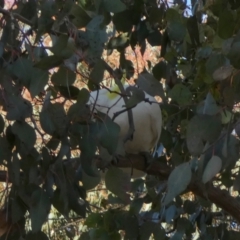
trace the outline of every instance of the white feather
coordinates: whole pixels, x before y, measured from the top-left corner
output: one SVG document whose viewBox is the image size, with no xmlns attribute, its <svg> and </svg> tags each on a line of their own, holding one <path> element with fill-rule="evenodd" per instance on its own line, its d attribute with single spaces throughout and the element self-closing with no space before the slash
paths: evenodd
<svg viewBox="0 0 240 240">
<path fill-rule="evenodd" d="M 162 116 L 160 107 L 155 98 L 151 96 L 145 92 L 145 99 L 148 99 L 150 101 L 143 101 L 137 104 L 132 110 L 134 126 L 135 130 L 133 134 L 133 139 L 126 142 L 124 145 L 125 152 L 128 153 L 137 154 L 141 152 L 150 152 L 157 144 L 159 140 L 161 132 L 162 126 Z M 118 87 L 113 87 L 109 89 L 114 92 L 110 93 L 108 89 L 100 89 L 100 90 L 91 92 L 89 101 L 89 105 L 94 106 L 97 110 L 102 112 L 106 114 L 111 118 L 118 112 L 123 110 L 125 103 L 122 96 L 115 92 L 120 92 Z M 123 140 L 126 136 L 128 132 L 129 126 L 128 115 L 127 110 L 117 116 L 114 120 L 120 127 L 120 140 Z M 124 85 L 125 90 L 129 85 Z"/>
</svg>

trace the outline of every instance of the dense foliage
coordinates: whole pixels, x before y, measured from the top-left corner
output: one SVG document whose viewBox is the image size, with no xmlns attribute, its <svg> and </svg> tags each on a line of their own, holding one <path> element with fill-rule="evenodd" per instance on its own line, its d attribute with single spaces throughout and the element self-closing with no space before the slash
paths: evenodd
<svg viewBox="0 0 240 240">
<path fill-rule="evenodd" d="M 239 143 L 240 129 L 239 113 L 240 87 L 240 0 L 193 0 L 189 2 L 183 0 L 163 1 L 149 0 L 56 0 L 0 1 L 0 6 L 1 19 L 0 58 L 0 148 L 1 184 L 0 239 L 122 239 L 203 239 L 239 239 L 240 205 Z M 131 155 L 126 158 L 121 157 L 110 166 L 104 157 L 97 155 L 99 146 L 104 146 L 111 155 L 115 153 L 118 127 L 112 120 L 101 115 L 93 119 L 91 110 L 86 106 L 90 91 L 109 86 L 112 81 L 119 85 L 122 79 L 136 82 L 139 87 L 151 95 L 160 97 L 164 123 L 160 142 L 164 148 L 160 156 L 155 155 L 150 164 L 146 167 L 142 155 Z M 148 173 L 147 179 L 136 179 L 131 181 L 117 166 L 138 168 Z M 138 91 L 133 91 L 126 99 L 126 106 L 130 109 L 142 101 L 146 101 Z M 106 167 L 105 184 L 100 181 L 99 169 Z M 156 54 L 153 58 L 153 48 Z"/>
</svg>

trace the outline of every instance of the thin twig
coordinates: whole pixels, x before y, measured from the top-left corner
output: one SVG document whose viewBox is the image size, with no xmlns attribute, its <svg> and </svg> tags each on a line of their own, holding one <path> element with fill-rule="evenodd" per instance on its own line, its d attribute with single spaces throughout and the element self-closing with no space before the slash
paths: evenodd
<svg viewBox="0 0 240 240">
<path fill-rule="evenodd" d="M 30 26 L 34 25 L 33 24 L 33 23 L 19 14 L 17 13 L 13 13 L 9 11 L 4 9 L 1 7 L 0 8 L 0 13 L 2 13 L 4 15 L 11 17 L 11 16 L 20 21 Z"/>
</svg>

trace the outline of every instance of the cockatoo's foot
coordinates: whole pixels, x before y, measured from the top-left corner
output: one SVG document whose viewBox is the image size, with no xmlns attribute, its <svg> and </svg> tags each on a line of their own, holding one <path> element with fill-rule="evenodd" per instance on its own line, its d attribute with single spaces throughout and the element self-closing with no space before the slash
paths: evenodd
<svg viewBox="0 0 240 240">
<path fill-rule="evenodd" d="M 151 154 L 148 152 L 140 152 L 139 154 L 143 156 L 144 158 L 145 166 L 145 168 L 146 170 L 153 161 L 153 158 Z"/>
</svg>

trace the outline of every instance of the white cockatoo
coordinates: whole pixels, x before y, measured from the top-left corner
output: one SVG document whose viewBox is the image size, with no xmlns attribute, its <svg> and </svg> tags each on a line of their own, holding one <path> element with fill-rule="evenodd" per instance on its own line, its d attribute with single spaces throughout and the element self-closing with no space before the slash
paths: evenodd
<svg viewBox="0 0 240 240">
<path fill-rule="evenodd" d="M 131 109 L 132 111 L 134 127 L 133 137 L 132 140 L 127 140 L 124 144 L 124 149 L 126 153 L 137 154 L 144 152 L 150 152 L 157 144 L 159 140 L 161 132 L 162 126 L 162 117 L 161 110 L 159 104 L 155 99 L 155 98 L 143 91 L 147 100 L 139 102 L 136 106 Z M 91 91 L 88 104 L 92 107 L 94 106 L 95 109 L 106 114 L 111 118 L 113 118 L 114 114 L 119 112 L 125 109 L 125 103 L 120 91 L 117 85 L 107 89 L 101 89 L 97 91 Z M 129 125 L 128 112 L 124 111 L 117 116 L 114 120 L 120 127 L 120 131 L 119 140 L 122 141 L 126 138 L 129 129 Z M 143 176 L 143 172 L 137 170 L 133 170 L 133 176 L 134 178 Z M 126 173 L 126 171 L 131 175 L 131 169 L 123 169 Z M 131 85 L 123 84 L 124 90 Z"/>
</svg>

